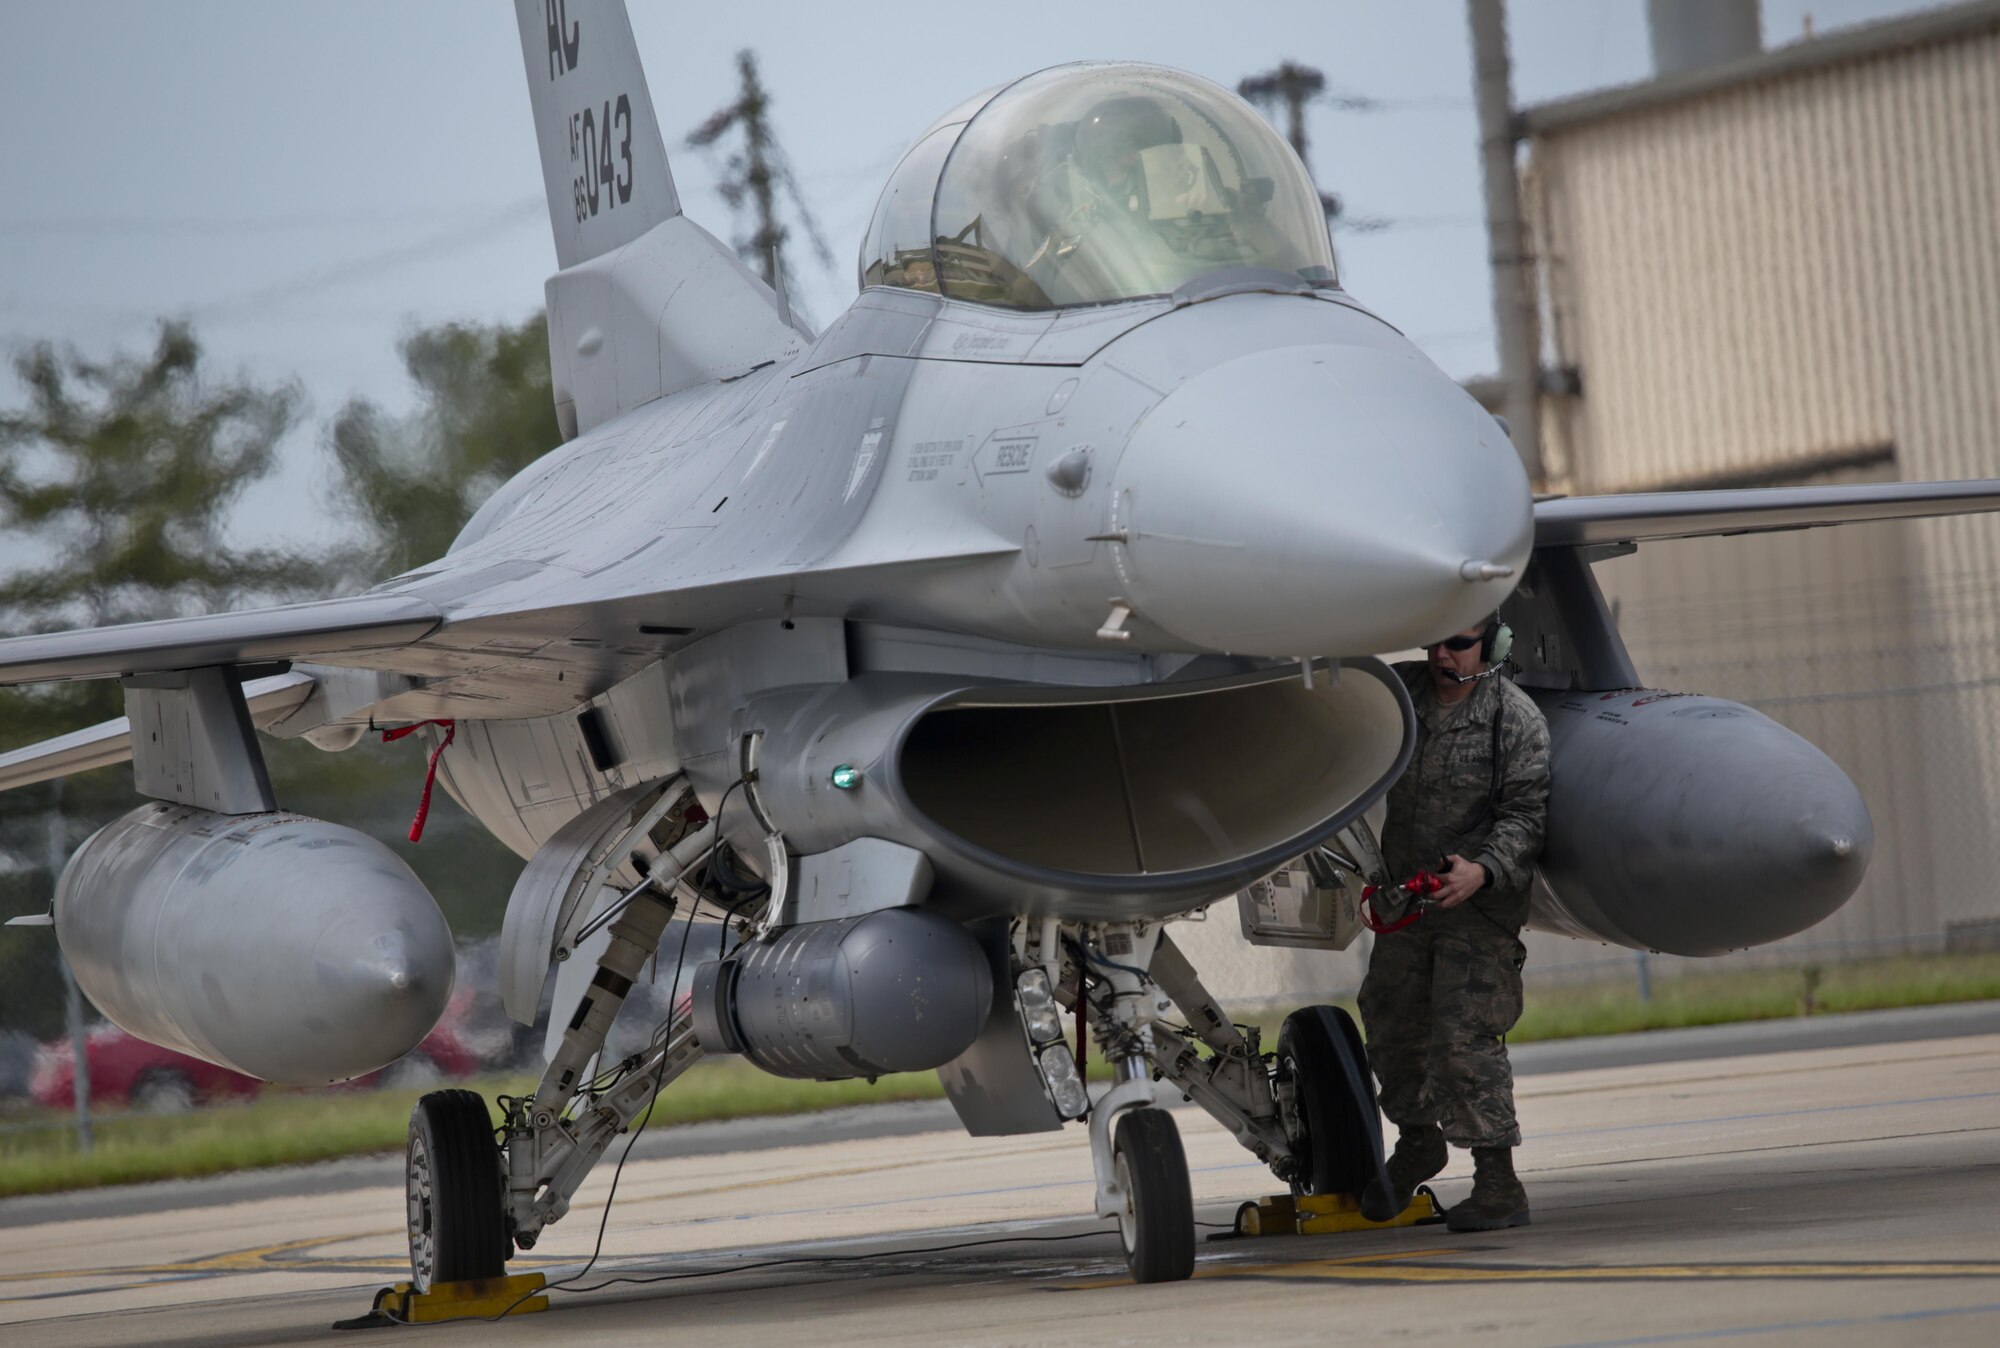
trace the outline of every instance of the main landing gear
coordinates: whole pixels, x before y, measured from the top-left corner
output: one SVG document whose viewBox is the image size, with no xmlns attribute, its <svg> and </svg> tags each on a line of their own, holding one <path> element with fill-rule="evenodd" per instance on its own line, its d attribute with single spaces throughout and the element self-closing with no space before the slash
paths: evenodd
<svg viewBox="0 0 2000 1348">
<path fill-rule="evenodd" d="M 1286 1131 L 1291 1144 L 1291 1181 L 1296 1195 L 1365 1194 L 1371 1180 L 1381 1177 L 1379 1192 L 1388 1192 L 1380 1115 L 1360 1031 L 1344 1008 L 1323 1005 L 1304 1008 L 1288 1016 L 1280 1031 L 1274 1074 L 1281 1096 L 1291 1096 Z M 1376 1223 L 1391 1220 L 1397 1213 L 1364 1209 L 1363 1215 Z"/>
<path fill-rule="evenodd" d="M 469 1090 L 435 1091 L 421 1098 L 411 1116 L 406 1167 L 409 1242 L 413 1283 L 417 1292 L 429 1293 L 437 1283 L 483 1280 L 501 1276 L 511 1248 L 502 1205 L 503 1179 L 495 1131 L 482 1098 Z"/>
<path fill-rule="evenodd" d="M 544 1226 L 563 1217 L 577 1188 L 615 1138 L 629 1129 L 660 1092 L 702 1057 L 685 1001 L 643 1052 L 608 1066 L 601 1061 L 607 1034 L 688 888 L 687 878 L 713 849 L 713 826 L 675 810 L 667 822 L 680 836 L 665 838 L 647 884 L 622 897 L 595 973 L 532 1098 L 501 1097 L 503 1147 L 482 1100 L 473 1092 L 449 1089 L 424 1096 L 413 1113 L 406 1167 L 412 1278 L 420 1293 L 436 1284 L 498 1277 L 515 1248 L 531 1249 Z"/>
</svg>

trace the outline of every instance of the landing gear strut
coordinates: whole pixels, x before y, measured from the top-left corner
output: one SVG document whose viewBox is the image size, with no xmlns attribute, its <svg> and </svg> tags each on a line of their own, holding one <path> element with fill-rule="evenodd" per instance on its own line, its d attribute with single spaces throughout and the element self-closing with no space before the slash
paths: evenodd
<svg viewBox="0 0 2000 1348">
<path fill-rule="evenodd" d="M 631 1127 L 657 1094 L 702 1056 L 683 1004 L 644 1051 L 612 1065 L 601 1062 L 607 1034 L 647 960 L 654 955 L 683 893 L 693 893 L 688 878 L 716 846 L 713 822 L 689 818 L 692 796 L 684 792 L 652 818 L 679 836 L 659 839 L 645 884 L 617 898 L 595 919 L 585 911 L 565 914 L 557 934 L 565 954 L 578 943 L 569 927 L 609 924 L 609 937 L 590 983 L 532 1098 L 501 1098 L 505 1146 L 499 1145 L 484 1100 L 467 1090 L 436 1091 L 423 1097 L 412 1117 L 407 1163 L 408 1225 L 413 1283 L 420 1294 L 437 1284 L 497 1278 L 515 1248 L 531 1249 L 543 1228 L 566 1214 L 572 1196 L 615 1137 Z"/>
<path fill-rule="evenodd" d="M 1201 983 L 1188 961 L 1156 923 L 1062 924 L 1048 918 L 1015 927 L 1015 969 L 1040 967 L 1059 997 L 1087 1020 L 1105 1058 L 1117 1066 L 1118 1083 L 1089 1108 L 1098 1216 L 1117 1219 L 1131 1276 L 1143 1283 L 1191 1277 L 1196 1247 L 1188 1166 L 1174 1120 L 1154 1103 L 1156 1076 L 1212 1115 L 1298 1195 L 1361 1195 L 1385 1172 L 1380 1114 L 1359 1029 L 1343 1010 L 1329 1006 L 1307 1007 L 1286 1019 L 1274 1054 L 1262 1050 L 1256 1028 L 1235 1026 Z M 1370 1222 L 1387 1222 L 1399 1214 L 1363 1212 Z M 1166 1019 L 1177 1008 L 1186 1025 Z"/>
<path fill-rule="evenodd" d="M 1092 1106 L 1089 1128 L 1097 1183 L 1096 1214 L 1117 1219 L 1126 1261 L 1135 1281 L 1143 1283 L 1183 1280 L 1192 1275 L 1195 1249 L 1191 1184 L 1184 1150 L 1173 1118 L 1155 1104 L 1152 1076 L 1155 1022 L 1173 1005 L 1148 973 L 1161 938 L 1158 929 L 1121 924 L 1079 930 L 1079 943 L 1073 947 L 1098 983 L 1089 995 L 1095 1032 L 1106 1057 L 1117 1064 L 1118 1083 Z M 1117 952 L 1099 956 L 1100 948 Z"/>
</svg>

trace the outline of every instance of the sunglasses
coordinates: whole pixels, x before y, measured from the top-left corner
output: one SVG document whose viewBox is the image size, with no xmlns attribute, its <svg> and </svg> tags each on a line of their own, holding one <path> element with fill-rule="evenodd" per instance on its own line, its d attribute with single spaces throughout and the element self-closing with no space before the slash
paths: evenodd
<svg viewBox="0 0 2000 1348">
<path fill-rule="evenodd" d="M 1426 649 L 1441 647 L 1454 652 L 1462 652 L 1480 645 L 1484 639 L 1483 634 L 1468 636 L 1461 635 L 1430 643 Z"/>
</svg>

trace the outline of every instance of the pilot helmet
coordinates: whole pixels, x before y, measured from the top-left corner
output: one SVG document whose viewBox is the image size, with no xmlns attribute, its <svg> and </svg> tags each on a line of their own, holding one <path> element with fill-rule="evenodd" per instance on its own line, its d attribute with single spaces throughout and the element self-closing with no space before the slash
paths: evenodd
<svg viewBox="0 0 2000 1348">
<path fill-rule="evenodd" d="M 1183 137 L 1177 121 L 1153 98 L 1129 95 L 1105 100 L 1092 107 L 1079 122 L 1075 136 L 1075 150 L 1078 166 L 1099 181 L 1110 181 L 1114 170 L 1123 165 L 1129 168 L 1141 151 L 1155 146 L 1180 143 Z"/>
</svg>

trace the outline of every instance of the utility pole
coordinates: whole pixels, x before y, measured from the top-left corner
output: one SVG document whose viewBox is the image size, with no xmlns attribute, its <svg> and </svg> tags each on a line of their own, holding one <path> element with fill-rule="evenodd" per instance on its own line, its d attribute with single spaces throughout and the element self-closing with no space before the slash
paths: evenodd
<svg viewBox="0 0 2000 1348">
<path fill-rule="evenodd" d="M 90 1106 L 90 1079 L 80 990 L 59 946 L 56 957 L 64 983 L 66 1024 L 73 1063 L 73 1095 L 79 1151 L 91 1152 L 94 1140 Z M 65 832 L 61 808 L 62 782 L 59 778 L 53 783 L 47 830 L 47 858 L 52 897 L 67 860 Z"/>
<path fill-rule="evenodd" d="M 1478 121 L 1495 320 L 1508 426 L 1514 444 L 1532 482 L 1539 488 L 1545 483 L 1540 434 L 1540 344 L 1537 307 L 1521 203 L 1516 148 L 1519 136 L 1512 100 L 1504 0 L 1467 0 L 1474 66 L 1475 99 Z"/>
<path fill-rule="evenodd" d="M 779 218 L 778 197 L 780 188 L 788 195 L 822 266 L 833 266 L 832 252 L 806 204 L 783 151 L 778 144 L 769 119 L 770 97 L 760 79 L 755 52 L 746 48 L 738 53 L 739 93 L 735 101 L 718 110 L 686 137 L 690 148 L 711 149 L 732 129 L 741 130 L 743 148 L 729 155 L 718 191 L 740 218 L 747 205 L 755 226 L 736 246 L 740 257 L 756 268 L 771 287 L 782 294 L 796 290 L 787 283 L 793 276 L 784 250 L 790 233 Z"/>
<path fill-rule="evenodd" d="M 1287 139 L 1311 174 L 1305 113 L 1307 106 L 1325 95 L 1326 81 L 1323 72 L 1287 59 L 1271 70 L 1245 78 L 1237 85 L 1239 95 L 1268 113 L 1281 106 L 1285 112 Z M 1342 200 L 1335 194 L 1320 191 L 1319 196 L 1329 228 L 1342 211 Z"/>
</svg>

